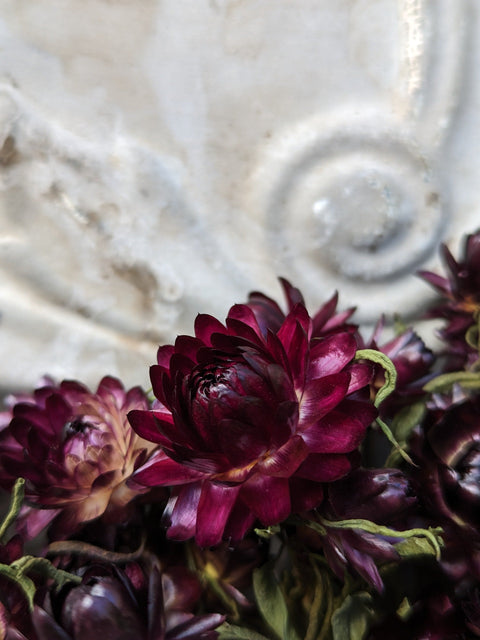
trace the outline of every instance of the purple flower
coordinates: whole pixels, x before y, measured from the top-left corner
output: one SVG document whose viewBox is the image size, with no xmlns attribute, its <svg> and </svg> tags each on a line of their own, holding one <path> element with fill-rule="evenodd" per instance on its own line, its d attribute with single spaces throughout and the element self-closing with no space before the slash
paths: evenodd
<svg viewBox="0 0 480 640">
<path fill-rule="evenodd" d="M 402 472 L 396 469 L 381 469 L 377 470 L 357 469 L 343 479 L 331 484 L 328 489 L 328 500 L 319 512 L 331 522 L 353 519 L 368 520 L 380 525 L 394 526 L 401 521 L 416 503 L 410 484 Z M 399 560 L 399 556 L 393 544 L 396 540 L 392 541 L 381 535 L 356 529 L 338 529 L 323 523 L 326 529 L 326 535 L 322 537 L 321 544 L 329 564 L 338 577 L 342 579 L 346 568 L 353 569 L 379 591 L 383 591 L 383 583 L 376 564 Z"/>
<path fill-rule="evenodd" d="M 411 472 L 417 479 L 418 489 L 430 514 L 445 521 L 453 523 L 480 539 L 478 532 L 480 524 L 480 397 L 477 396 L 460 404 L 452 406 L 444 411 L 430 412 L 421 428 L 415 432 L 412 442 L 412 454 L 418 466 L 416 470 Z"/>
<path fill-rule="evenodd" d="M 31 397 L 13 403 L 10 413 L 11 419 L 0 433 L 0 485 L 9 490 L 18 476 L 26 478 L 25 493 L 27 501 L 36 508 L 27 507 L 22 513 L 22 531 L 31 538 L 54 519 L 52 535 L 64 536 L 74 531 L 83 523 L 107 512 L 112 515 L 121 510 L 139 492 L 127 487 L 126 481 L 136 467 L 155 446 L 141 439 L 131 428 L 125 416 L 130 409 L 148 409 L 147 399 L 139 387 L 126 392 L 120 381 L 106 376 L 100 383 L 95 394 L 78 382 L 64 381 L 58 387 L 51 384 L 38 388 Z"/>
<path fill-rule="evenodd" d="M 447 325 L 438 333 L 446 343 L 450 358 L 449 368 L 457 370 L 478 360 L 478 350 L 466 341 L 465 336 L 467 332 L 477 320 L 478 313 L 480 309 L 480 231 L 465 237 L 462 255 L 458 262 L 445 245 L 442 249 L 442 256 L 448 270 L 447 278 L 428 271 L 422 271 L 418 274 L 432 285 L 442 296 L 444 300 L 429 311 L 427 317 L 444 319 Z"/>
<path fill-rule="evenodd" d="M 276 304 L 260 294 L 254 294 L 247 305 L 235 305 L 229 312 L 225 326 L 209 315 L 198 315 L 195 325 L 195 337 L 179 336 L 174 345 L 159 347 L 157 364 L 151 368 L 152 388 L 158 400 L 152 411 L 132 411 L 128 416 L 138 435 L 159 444 L 160 449 L 134 476 L 134 480 L 149 486 L 174 486 L 166 512 L 170 538 L 183 540 L 195 536 L 199 546 L 217 545 L 223 538 L 241 539 L 257 517 L 264 526 L 279 523 L 292 513 L 309 510 L 322 502 L 324 485 L 346 475 L 354 465 L 356 451 L 376 413 L 369 397 L 369 384 L 373 369 L 369 364 L 354 362 L 357 345 L 354 332 L 333 326 L 331 301 L 311 319 L 299 292 L 283 281 L 290 312 L 284 315 Z M 323 336 L 321 329 L 329 326 L 332 331 Z"/>
<path fill-rule="evenodd" d="M 153 559 L 145 570 L 135 564 L 128 565 L 124 571 L 112 565 L 94 565 L 85 568 L 82 583 L 69 589 L 65 588 L 58 594 L 53 591 L 48 594 L 43 608 L 36 605 L 33 615 L 34 628 L 40 640 L 129 640 L 214 640 L 219 636 L 215 630 L 225 618 L 218 614 L 194 615 L 191 610 L 196 606 L 200 592 L 200 586 L 195 576 L 183 568 L 167 573 L 162 573 L 157 562 Z"/>
<path fill-rule="evenodd" d="M 388 356 L 395 366 L 397 377 L 395 389 L 381 407 L 381 414 L 390 417 L 404 406 L 411 403 L 415 398 L 424 394 L 423 387 L 432 376 L 432 367 L 435 361 L 435 357 L 432 351 L 426 347 L 425 343 L 411 327 L 407 329 L 387 342 L 379 342 L 384 326 L 383 318 L 378 324 L 371 339 L 366 346 L 371 349 L 375 349 Z M 372 385 L 376 391 L 385 383 L 384 370 L 379 368 Z"/>
</svg>

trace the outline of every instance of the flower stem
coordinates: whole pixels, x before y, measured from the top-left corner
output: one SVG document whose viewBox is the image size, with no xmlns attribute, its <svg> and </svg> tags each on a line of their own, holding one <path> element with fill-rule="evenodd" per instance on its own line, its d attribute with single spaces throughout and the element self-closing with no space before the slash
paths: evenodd
<svg viewBox="0 0 480 640">
<path fill-rule="evenodd" d="M 366 360 L 381 365 L 384 371 L 385 381 L 383 385 L 377 392 L 374 403 L 377 409 L 381 404 L 395 389 L 397 378 L 397 373 L 394 365 L 390 358 L 384 354 L 373 349 L 363 349 L 357 351 L 355 355 L 355 360 Z M 379 417 L 375 419 L 385 435 L 396 451 L 411 465 L 416 466 L 413 462 L 411 458 L 399 444 L 388 425 Z"/>
<path fill-rule="evenodd" d="M 9 527 L 16 519 L 21 508 L 24 497 L 24 488 L 25 482 L 24 478 L 18 478 L 16 481 L 12 491 L 10 502 L 9 509 L 0 527 L 0 542 L 4 543 L 4 538 Z"/>
</svg>

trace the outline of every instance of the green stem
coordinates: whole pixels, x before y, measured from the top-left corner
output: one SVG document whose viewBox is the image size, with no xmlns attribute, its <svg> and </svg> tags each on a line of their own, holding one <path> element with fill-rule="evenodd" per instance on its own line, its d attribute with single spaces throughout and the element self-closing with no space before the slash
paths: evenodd
<svg viewBox="0 0 480 640">
<path fill-rule="evenodd" d="M 455 383 L 465 389 L 480 389 L 480 372 L 458 371 L 460 372 L 453 372 L 440 375 L 432 379 L 423 387 L 424 391 L 432 393 L 446 391 L 450 389 Z"/>
<path fill-rule="evenodd" d="M 36 587 L 32 579 L 25 574 L 32 571 L 39 573 L 43 576 L 54 580 L 57 589 L 68 583 L 81 584 L 81 578 L 77 576 L 57 568 L 53 565 L 45 558 L 30 556 L 24 556 L 9 565 L 0 564 L 0 575 L 15 583 L 22 590 L 31 612 L 33 610 Z"/>
<path fill-rule="evenodd" d="M 394 365 L 390 358 L 381 352 L 371 349 L 363 349 L 357 351 L 355 355 L 355 360 L 367 360 L 383 367 L 384 372 L 385 382 L 377 392 L 374 403 L 377 409 L 381 404 L 395 389 L 397 378 L 397 373 Z M 409 464 L 415 466 L 411 458 L 399 444 L 388 425 L 378 416 L 376 420 L 382 431 L 394 448 Z"/>
<path fill-rule="evenodd" d="M 22 505 L 24 497 L 24 488 L 25 482 L 24 478 L 18 478 L 16 481 L 11 494 L 9 509 L 0 527 L 0 542 L 4 543 L 4 538 L 9 527 L 13 523 L 17 517 Z"/>
<path fill-rule="evenodd" d="M 11 563 L 10 568 L 16 571 L 18 575 L 22 576 L 28 572 L 32 571 L 36 571 L 43 576 L 53 579 L 57 586 L 57 589 L 61 588 L 64 584 L 71 582 L 76 584 L 80 584 L 82 580 L 80 576 L 77 576 L 54 566 L 48 559 L 40 557 L 30 556 L 24 556 L 15 562 Z"/>
<path fill-rule="evenodd" d="M 121 553 L 109 551 L 85 542 L 70 540 L 72 541 L 60 541 L 51 543 L 47 549 L 47 555 L 50 556 L 64 555 L 83 556 L 93 560 L 97 560 L 117 564 L 124 564 L 136 560 L 142 556 L 144 552 L 144 540 L 136 551 L 129 553 Z"/>
</svg>

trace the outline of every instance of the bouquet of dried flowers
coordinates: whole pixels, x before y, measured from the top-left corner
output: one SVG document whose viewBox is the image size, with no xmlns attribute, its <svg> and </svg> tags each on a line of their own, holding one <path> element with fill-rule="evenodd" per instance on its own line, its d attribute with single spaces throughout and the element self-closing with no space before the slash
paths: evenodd
<svg viewBox="0 0 480 640">
<path fill-rule="evenodd" d="M 161 346 L 151 372 L 151 394 L 139 388 L 127 389 L 114 377 L 104 376 L 94 392 L 76 380 L 58 383 L 46 377 L 33 393 L 11 396 L 0 418 L 0 486 L 10 493 L 10 503 L 0 528 L 0 640 L 214 640 L 373 640 L 378 638 L 453 639 L 480 637 L 480 232 L 468 236 L 459 262 L 443 247 L 447 276 L 424 272 L 420 275 L 438 291 L 441 300 L 426 315 L 441 320 L 442 352 L 432 353 L 412 327 L 399 327 L 394 338 L 384 339 L 384 321 L 380 318 L 372 337 L 365 340 L 353 319 L 353 309 L 338 312 L 336 295 L 311 316 L 298 289 L 282 279 L 286 307 L 258 292 L 231 308 L 224 324 L 210 315 L 197 316 L 193 336 L 179 335 L 173 345 Z"/>
</svg>

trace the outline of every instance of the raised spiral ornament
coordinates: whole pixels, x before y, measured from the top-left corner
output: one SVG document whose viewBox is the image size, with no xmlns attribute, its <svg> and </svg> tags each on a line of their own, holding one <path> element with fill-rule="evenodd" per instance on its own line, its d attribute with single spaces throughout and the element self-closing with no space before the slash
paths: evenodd
<svg viewBox="0 0 480 640">
<path fill-rule="evenodd" d="M 433 255 L 445 231 L 448 206 L 441 193 L 433 165 L 408 131 L 397 130 L 391 125 L 383 127 L 374 118 L 359 122 L 357 117 L 354 128 L 330 128 L 325 135 L 319 122 L 307 122 L 277 140 L 269 150 L 268 161 L 261 163 L 261 175 L 257 176 L 257 185 L 271 185 L 259 204 L 265 214 L 266 246 L 276 263 L 276 269 L 307 289 L 314 280 L 326 294 L 340 286 L 348 300 L 361 307 L 365 292 L 383 302 L 389 297 L 394 310 L 413 311 L 416 305 L 415 295 L 407 295 L 403 280 Z M 371 313 L 363 311 L 365 321 L 377 312 L 374 301 Z M 395 282 L 395 292 L 388 284 Z"/>
<path fill-rule="evenodd" d="M 443 225 L 443 209 L 434 175 L 425 158 L 413 152 L 399 141 L 336 137 L 332 141 L 319 144 L 303 150 L 301 157 L 292 159 L 277 186 L 272 190 L 267 208 L 268 226 L 285 249 L 284 256 L 288 263 L 292 257 L 297 262 L 307 262 L 311 270 L 329 270 L 346 278 L 373 281 L 387 280 L 413 269 L 429 256 L 437 244 Z"/>
</svg>

